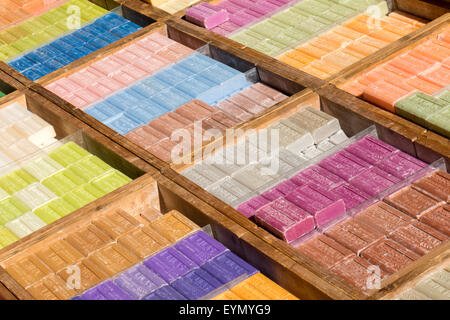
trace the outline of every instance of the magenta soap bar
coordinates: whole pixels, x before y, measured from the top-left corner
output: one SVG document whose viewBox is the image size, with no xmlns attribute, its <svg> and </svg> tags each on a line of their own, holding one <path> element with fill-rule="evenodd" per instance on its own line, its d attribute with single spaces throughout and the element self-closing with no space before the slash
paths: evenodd
<svg viewBox="0 0 450 320">
<path fill-rule="evenodd" d="M 387 189 L 396 183 L 400 182 L 400 179 L 384 171 L 377 167 L 373 167 L 350 179 L 350 183 L 355 186 L 372 196 L 374 196 Z"/>
<path fill-rule="evenodd" d="M 346 182 L 343 179 L 336 175 L 321 167 L 317 166 L 312 166 L 302 171 L 290 180 L 299 186 L 308 185 L 314 185 L 322 189 L 329 190 L 333 189 Z"/>
<path fill-rule="evenodd" d="M 261 194 L 263 197 L 271 201 L 273 201 L 281 197 L 285 196 L 298 187 L 297 185 L 289 180 L 288 180 L 279 184 L 273 188 Z"/>
<path fill-rule="evenodd" d="M 390 145 L 370 135 L 368 135 L 347 147 L 345 149 L 346 151 L 355 155 L 369 163 L 374 165 L 382 161 L 386 157 L 398 151 L 397 149 Z"/>
<path fill-rule="evenodd" d="M 339 176 L 347 181 L 356 176 L 360 174 L 371 166 L 369 163 L 350 153 L 344 150 L 345 151 L 340 151 L 329 157 L 323 160 L 319 164 L 319 166 Z"/>
<path fill-rule="evenodd" d="M 376 165 L 376 166 L 400 179 L 404 179 L 412 175 L 418 171 L 426 167 L 427 164 L 407 154 L 402 152 L 398 152 L 391 155 Z"/>
<path fill-rule="evenodd" d="M 291 242 L 312 231 L 315 227 L 314 219 L 310 214 L 286 200 L 284 199 L 278 199 L 270 204 L 261 208 L 256 211 L 255 218 L 256 222 L 269 230 L 287 242 Z"/>
<path fill-rule="evenodd" d="M 371 197 L 370 195 L 362 191 L 354 186 L 347 184 L 338 187 L 330 191 L 330 195 L 334 200 L 342 199 L 344 202 L 346 211 L 350 210 L 364 202 Z"/>
<path fill-rule="evenodd" d="M 191 22 L 204 27 L 208 29 L 211 29 L 229 20 L 229 16 L 227 11 L 223 9 L 218 8 L 210 4 L 206 3 L 201 3 L 197 5 L 190 8 L 186 11 L 186 19 Z"/>
<path fill-rule="evenodd" d="M 301 208 L 313 215 L 317 226 L 321 226 L 339 216 L 345 213 L 345 204 L 342 199 L 336 200 L 331 199 L 309 186 L 304 186 L 296 189 L 286 196 L 286 199 L 292 202 Z"/>
<path fill-rule="evenodd" d="M 254 216 L 256 211 L 257 210 L 265 205 L 267 205 L 270 201 L 262 196 L 257 196 L 243 203 L 237 207 L 237 210 L 243 214 L 248 218 L 250 218 Z"/>
</svg>

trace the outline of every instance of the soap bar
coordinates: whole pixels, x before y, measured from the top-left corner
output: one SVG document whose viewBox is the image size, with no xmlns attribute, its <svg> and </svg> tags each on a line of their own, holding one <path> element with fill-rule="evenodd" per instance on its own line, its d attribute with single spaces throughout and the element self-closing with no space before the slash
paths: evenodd
<svg viewBox="0 0 450 320">
<path fill-rule="evenodd" d="M 210 274 L 202 269 L 201 268 L 193 270 L 181 278 L 173 282 L 171 285 L 174 289 L 190 300 L 196 300 L 201 298 L 205 296 L 211 292 L 222 286 L 222 283 Z"/>
<path fill-rule="evenodd" d="M 314 165 L 302 171 L 295 176 L 289 180 L 299 186 L 312 185 L 325 190 L 332 190 L 345 183 L 345 180 L 321 167 L 316 165 Z"/>
<path fill-rule="evenodd" d="M 261 196 L 257 196 L 243 203 L 237 207 L 237 210 L 243 214 L 248 218 L 250 218 L 254 216 L 257 210 L 270 202 L 270 200 L 266 199 L 267 198 Z"/>
<path fill-rule="evenodd" d="M 193 261 L 200 266 L 214 258 L 224 253 L 228 249 L 217 241 L 202 231 L 199 231 L 194 234 L 186 238 L 175 244 L 175 248 Z"/>
<path fill-rule="evenodd" d="M 415 188 L 426 194 L 430 195 L 444 201 L 450 201 L 450 176 L 449 174 L 439 170 L 434 172 L 430 175 L 417 181 L 413 184 Z"/>
<path fill-rule="evenodd" d="M 450 298 L 450 290 L 447 288 L 441 285 L 437 282 L 430 278 L 427 278 L 418 283 L 414 289 L 418 291 L 433 299 L 440 300 L 449 300 Z"/>
<path fill-rule="evenodd" d="M 256 269 L 234 254 L 229 251 L 226 251 L 220 255 L 210 261 L 205 263 L 201 268 L 205 270 L 216 277 L 221 283 L 226 284 L 238 278 L 243 277 L 249 277 L 258 272 Z"/>
<path fill-rule="evenodd" d="M 339 176 L 347 181 L 356 176 L 367 170 L 371 165 L 367 162 L 363 160 L 344 150 L 338 152 L 327 158 L 319 162 L 319 166 Z"/>
<path fill-rule="evenodd" d="M 135 299 L 139 300 L 141 299 L 153 291 L 167 283 L 143 265 L 139 265 L 130 269 L 129 269 L 114 279 L 114 283 L 125 291 L 131 296 Z"/>
<path fill-rule="evenodd" d="M 309 257 L 319 264 L 327 268 L 332 268 L 342 261 L 346 260 L 354 255 L 350 250 L 344 247 L 338 243 L 334 240 L 324 235 L 319 235 L 297 247 L 297 250 L 302 253 Z"/>
<path fill-rule="evenodd" d="M 431 210 L 420 217 L 420 221 L 432 227 L 450 237 L 450 205 L 443 205 Z"/>
<path fill-rule="evenodd" d="M 91 254 L 88 258 L 88 260 L 93 262 L 97 265 L 107 274 L 111 276 L 130 267 L 132 265 L 138 261 L 135 256 L 118 244 L 115 243 L 102 248 Z"/>
<path fill-rule="evenodd" d="M 109 280 L 102 283 L 95 287 L 106 299 L 107 300 L 131 300 L 134 299 L 119 287 L 112 282 L 112 281 Z"/>
<path fill-rule="evenodd" d="M 16 197 L 23 203 L 33 210 L 50 201 L 56 198 L 56 196 L 53 192 L 48 189 L 43 185 L 39 183 L 34 183 L 21 190 L 14 195 Z"/>
<path fill-rule="evenodd" d="M 310 107 L 306 107 L 295 114 L 291 117 L 292 121 L 299 123 L 301 126 L 311 132 L 312 135 L 316 144 L 322 141 L 336 133 L 340 128 L 339 121 L 335 118 L 329 115 L 314 108 Z"/>
<path fill-rule="evenodd" d="M 313 215 L 317 226 L 321 226 L 330 221 L 342 215 L 346 212 L 344 201 L 341 199 L 337 200 L 333 200 L 324 195 L 310 186 L 304 186 L 296 189 L 286 196 L 286 199 Z"/>
<path fill-rule="evenodd" d="M 366 193 L 371 196 L 376 196 L 381 192 L 389 188 L 400 181 L 400 179 L 392 175 L 385 172 L 377 167 L 373 167 L 350 179 L 350 183 L 355 186 L 362 190 Z"/>
<path fill-rule="evenodd" d="M 361 256 L 369 261 L 375 265 L 377 265 L 386 272 L 391 274 L 396 272 L 403 268 L 410 263 L 418 259 L 420 256 L 399 244 L 393 241 L 388 239 L 389 240 L 382 240 L 374 244 L 361 252 Z"/>
<path fill-rule="evenodd" d="M 382 141 L 370 135 L 368 135 L 353 143 L 349 146 L 345 148 L 346 151 L 353 154 L 358 157 L 373 165 L 375 165 L 380 162 L 388 156 L 398 151 L 397 149 Z"/>
<path fill-rule="evenodd" d="M 145 297 L 144 296 L 144 300 L 186 300 L 186 298 L 172 287 L 167 285 L 165 285 L 151 293 Z"/>
<path fill-rule="evenodd" d="M 401 300 L 432 300 L 431 298 L 418 291 L 414 289 L 410 289 L 406 291 L 397 296 L 396 299 Z"/>
<path fill-rule="evenodd" d="M 185 14 L 187 20 L 196 24 L 204 27 L 208 29 L 211 29 L 223 23 L 229 19 L 229 16 L 227 11 L 223 9 L 219 9 L 215 6 L 207 3 L 201 3 L 188 9 Z"/>
<path fill-rule="evenodd" d="M 140 229 L 134 230 L 123 235 L 117 239 L 120 244 L 132 252 L 137 256 L 142 259 L 144 259 L 157 252 L 163 249 L 169 245 L 169 241 L 154 230 L 147 226 Z"/>
<path fill-rule="evenodd" d="M 168 283 L 172 283 L 172 282 L 186 274 L 199 266 L 196 263 L 174 248 L 169 248 L 160 252 L 148 259 L 144 261 L 145 266 L 154 272 L 165 281 Z"/>
<path fill-rule="evenodd" d="M 192 222 L 183 215 L 174 210 L 165 214 L 159 218 L 150 222 L 151 227 L 165 238 L 171 242 L 175 242 L 180 240 L 190 234 L 198 230 L 200 228 Z"/>
</svg>

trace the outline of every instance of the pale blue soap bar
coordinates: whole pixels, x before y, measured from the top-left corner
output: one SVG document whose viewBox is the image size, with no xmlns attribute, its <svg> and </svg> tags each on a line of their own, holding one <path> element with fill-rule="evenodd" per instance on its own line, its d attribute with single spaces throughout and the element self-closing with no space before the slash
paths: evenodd
<svg viewBox="0 0 450 320">
<path fill-rule="evenodd" d="M 106 122 L 104 123 L 117 132 L 122 135 L 125 135 L 130 132 L 146 124 L 145 122 L 141 121 L 136 121 L 136 119 L 132 119 L 126 116 L 127 115 L 123 115 L 118 118 L 113 120 L 110 122 Z"/>
<path fill-rule="evenodd" d="M 98 120 L 102 122 L 110 122 L 118 118 L 123 115 L 123 110 L 120 109 L 114 105 L 106 101 L 102 101 L 85 110 L 86 114 L 87 113 Z"/>
</svg>

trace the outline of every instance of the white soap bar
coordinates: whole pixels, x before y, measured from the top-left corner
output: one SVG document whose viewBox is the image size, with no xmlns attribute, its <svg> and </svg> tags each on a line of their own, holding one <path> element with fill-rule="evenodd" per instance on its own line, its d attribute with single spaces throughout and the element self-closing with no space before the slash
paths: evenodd
<svg viewBox="0 0 450 320">
<path fill-rule="evenodd" d="M 30 174 L 36 178 L 40 181 L 58 172 L 59 171 L 65 168 L 60 164 L 48 156 L 46 155 L 44 156 L 40 156 L 36 158 L 29 161 L 23 165 L 23 168 Z"/>
<path fill-rule="evenodd" d="M 397 295 L 396 300 L 432 300 L 431 298 L 413 289 L 409 289 L 398 296 Z"/>
<path fill-rule="evenodd" d="M 15 193 L 14 196 L 33 210 L 52 200 L 56 199 L 57 197 L 55 194 L 43 185 L 39 183 L 34 183 Z"/>
<path fill-rule="evenodd" d="M 3 148 L 2 151 L 10 158 L 14 161 L 18 161 L 34 153 L 36 153 L 40 151 L 40 149 L 35 145 L 28 140 L 26 139 L 23 139 L 19 140 L 14 144 L 6 148 Z"/>
<path fill-rule="evenodd" d="M 319 150 L 324 152 L 330 150 L 335 147 L 335 144 L 331 143 L 327 138 L 326 140 L 324 140 L 317 145 L 317 147 Z"/>
<path fill-rule="evenodd" d="M 443 286 L 429 278 L 428 278 L 424 280 L 423 280 L 416 285 L 415 290 L 416 290 L 435 300 L 450 300 L 450 290 L 449 290 Z"/>
<path fill-rule="evenodd" d="M 9 146 L 13 144 L 17 141 L 23 138 L 17 130 L 11 125 L 0 130 L 0 141 L 1 145 L 5 147 Z"/>
<path fill-rule="evenodd" d="M 203 188 L 205 188 L 209 186 L 215 182 L 209 179 L 210 178 L 205 177 L 196 171 L 195 172 L 194 167 L 190 167 L 182 172 L 183 177 L 184 176 L 198 185 Z"/>
<path fill-rule="evenodd" d="M 305 158 L 301 153 L 297 155 L 285 149 L 280 149 L 279 151 L 279 155 L 280 159 L 281 159 L 289 164 L 293 167 L 298 167 L 305 163 L 308 159 Z"/>
<path fill-rule="evenodd" d="M 285 147 L 292 152 L 297 153 L 302 151 L 313 145 L 314 145 L 314 140 L 312 134 L 308 131 L 302 128 L 296 123 L 289 118 L 281 120 L 281 124 L 293 130 L 295 130 L 296 134 L 292 136 L 288 143 L 284 144 Z M 280 136 L 280 140 L 284 140 L 284 136 Z"/>
<path fill-rule="evenodd" d="M 23 106 L 19 103 L 16 102 L 4 108 L 0 109 L 0 117 L 2 120 L 2 124 L 4 123 L 7 125 L 11 125 L 15 123 L 23 120 L 30 116 L 32 113 L 30 112 Z"/>
<path fill-rule="evenodd" d="M 302 155 L 309 160 L 314 158 L 318 156 L 323 153 L 323 152 L 314 146 L 313 146 L 302 152 Z"/>
<path fill-rule="evenodd" d="M 39 117 L 34 114 L 27 118 L 22 121 L 18 122 L 13 125 L 14 129 L 18 131 L 23 137 L 27 139 L 34 144 L 39 147 L 44 147 L 49 145 L 49 141 L 55 137 L 56 135 L 54 128 L 48 123 Z"/>
<path fill-rule="evenodd" d="M 233 178 L 250 189 L 254 191 L 273 180 L 273 176 L 269 175 L 262 175 L 261 168 L 257 165 L 253 164 L 247 166 L 236 172 L 232 176 Z"/>
<path fill-rule="evenodd" d="M 229 146 L 225 149 L 225 156 L 228 163 L 233 163 L 240 166 L 244 166 L 256 163 L 263 159 L 267 157 L 267 153 L 265 151 L 258 148 L 252 143 L 252 139 L 248 137 L 246 139 L 242 139 L 238 141 L 235 145 Z"/>
<path fill-rule="evenodd" d="M 33 232 L 42 228 L 46 226 L 46 223 L 37 216 L 32 212 L 28 212 L 28 213 L 23 214 L 20 218 L 23 223 L 31 230 L 33 231 Z"/>
<path fill-rule="evenodd" d="M 340 130 L 340 126 L 339 121 L 335 118 L 323 112 L 311 107 L 307 107 L 292 115 L 289 119 L 311 133 L 314 139 L 314 143 L 317 144 L 322 141 L 328 138 L 338 131 Z"/>
<path fill-rule="evenodd" d="M 202 175 L 208 177 L 208 179 L 214 182 L 215 182 L 219 181 L 223 179 L 228 175 L 214 166 L 204 163 L 200 163 L 193 166 L 194 170 Z"/>
<path fill-rule="evenodd" d="M 0 187 L 0 201 L 6 199 L 8 196 L 9 198 L 9 195 L 4 189 Z"/>
<path fill-rule="evenodd" d="M 226 203 L 232 203 L 237 200 L 238 200 L 238 197 L 224 188 L 219 184 L 215 184 L 205 189 L 207 191 Z"/>
<path fill-rule="evenodd" d="M 284 161 L 278 156 L 274 156 L 273 158 L 262 161 L 256 165 L 260 168 L 260 169 L 263 174 L 270 175 L 274 177 L 274 178 L 287 173 L 288 172 L 293 169 L 293 166 L 292 166 L 288 163 Z"/>
<path fill-rule="evenodd" d="M 32 233 L 33 231 L 26 225 L 23 222 L 20 218 L 20 217 L 5 224 L 6 229 L 7 228 L 14 233 L 17 237 L 22 238 Z"/>
<path fill-rule="evenodd" d="M 14 161 L 5 154 L 5 153 L 0 151 L 0 168 L 5 166 L 11 163 L 12 162 Z"/>
<path fill-rule="evenodd" d="M 330 137 L 329 140 L 332 143 L 336 145 L 340 144 L 346 141 L 348 138 L 344 132 L 345 131 L 340 130 L 339 131 Z"/>
<path fill-rule="evenodd" d="M 241 198 L 253 192 L 249 188 L 235 180 L 230 177 L 229 179 L 225 179 L 221 182 L 221 186 L 239 198 Z"/>
<path fill-rule="evenodd" d="M 446 270 L 441 270 L 437 272 L 436 272 L 431 275 L 431 278 L 436 282 L 448 289 L 450 290 L 450 272 L 449 272 Z"/>
</svg>

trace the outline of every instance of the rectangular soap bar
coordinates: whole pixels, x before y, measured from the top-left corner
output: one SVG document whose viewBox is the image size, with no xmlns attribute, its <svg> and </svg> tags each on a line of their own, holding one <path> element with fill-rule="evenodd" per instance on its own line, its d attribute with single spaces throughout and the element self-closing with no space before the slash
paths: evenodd
<svg viewBox="0 0 450 320">
<path fill-rule="evenodd" d="M 107 300 L 132 300 L 133 298 L 124 291 L 110 280 L 109 280 L 102 283 L 95 287 Z"/>
<path fill-rule="evenodd" d="M 391 155 L 386 158 L 381 162 L 377 164 L 378 167 L 387 172 L 397 177 L 397 178 L 404 179 L 412 175 L 427 166 L 427 164 L 407 154 L 402 152 L 398 152 Z"/>
<path fill-rule="evenodd" d="M 420 221 L 432 227 L 446 235 L 450 237 L 450 205 L 444 205 L 433 209 L 429 211 L 420 217 Z"/>
<path fill-rule="evenodd" d="M 144 265 L 138 265 L 126 271 L 114 279 L 114 283 L 125 291 L 131 296 L 135 299 L 139 300 L 141 299 L 153 291 L 166 284 L 167 283 L 158 276 Z"/>
<path fill-rule="evenodd" d="M 229 19 L 229 15 L 227 11 L 223 9 L 220 9 L 213 5 L 206 3 L 201 3 L 197 5 L 190 8 L 186 12 L 186 19 L 191 22 L 204 27 L 208 29 L 211 29 L 223 23 Z"/>
<path fill-rule="evenodd" d="M 315 165 L 301 171 L 301 172 L 289 180 L 294 183 L 298 186 L 311 185 L 315 186 L 318 188 L 326 190 L 332 190 L 345 183 L 345 180 L 325 169 L 319 166 Z"/>
<path fill-rule="evenodd" d="M 413 185 L 417 188 L 423 193 L 428 194 L 444 201 L 450 201 L 450 174 L 440 170 L 434 172 L 428 176 L 417 181 Z"/>
<path fill-rule="evenodd" d="M 173 282 L 171 285 L 174 289 L 180 293 L 188 299 L 192 300 L 196 300 L 203 297 L 218 288 L 222 286 L 222 283 L 209 273 L 202 269 L 198 268 L 193 270 L 181 278 Z"/>
<path fill-rule="evenodd" d="M 349 146 L 345 148 L 346 151 L 355 155 L 369 163 L 373 165 L 378 163 L 388 156 L 398 151 L 397 149 L 382 141 L 370 135 L 368 135 L 353 143 Z"/>
<path fill-rule="evenodd" d="M 371 166 L 369 163 L 363 160 L 344 150 L 345 151 L 340 151 L 325 159 L 318 164 L 325 169 L 335 174 L 348 181 L 352 178 L 360 174 Z"/>
<path fill-rule="evenodd" d="M 198 230 L 200 228 L 190 220 L 180 213 L 174 210 L 173 210 L 154 220 L 149 223 L 151 227 L 165 238 L 171 242 L 175 242 L 180 240 L 186 236 Z"/>
<path fill-rule="evenodd" d="M 164 286 L 156 290 L 145 297 L 144 296 L 144 300 L 186 300 L 186 298 L 172 287 L 167 285 Z"/>
<path fill-rule="evenodd" d="M 381 192 L 389 188 L 400 181 L 400 179 L 382 170 L 377 167 L 373 167 L 350 179 L 350 183 L 355 186 L 362 190 L 371 196 L 375 196 Z"/>
</svg>

